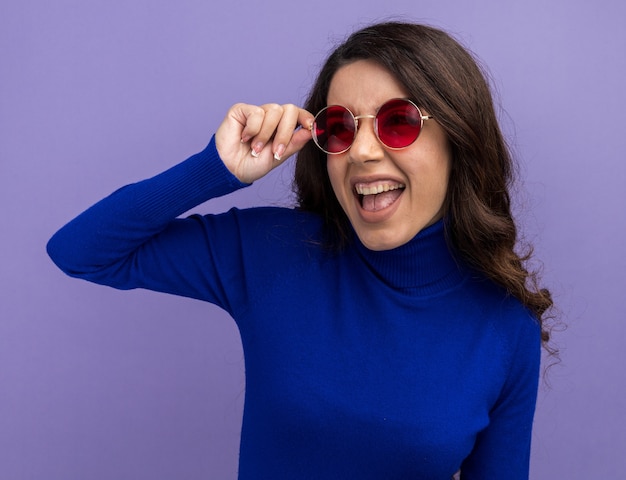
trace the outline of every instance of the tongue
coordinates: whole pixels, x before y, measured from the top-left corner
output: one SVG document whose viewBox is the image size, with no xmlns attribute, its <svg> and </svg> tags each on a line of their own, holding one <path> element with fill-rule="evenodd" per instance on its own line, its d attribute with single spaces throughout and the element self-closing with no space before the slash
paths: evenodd
<svg viewBox="0 0 626 480">
<path fill-rule="evenodd" d="M 364 210 L 374 212 L 388 207 L 396 201 L 402 193 L 403 189 L 395 189 L 397 190 L 392 190 L 378 194 L 368 195 L 364 195 L 362 201 L 362 206 Z"/>
</svg>

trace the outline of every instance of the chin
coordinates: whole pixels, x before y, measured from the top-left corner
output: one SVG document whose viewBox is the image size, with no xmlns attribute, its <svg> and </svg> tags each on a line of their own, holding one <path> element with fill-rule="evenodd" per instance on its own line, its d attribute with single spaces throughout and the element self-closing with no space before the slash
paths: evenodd
<svg viewBox="0 0 626 480">
<path fill-rule="evenodd" d="M 353 227 L 361 243 L 370 250 L 375 251 L 380 251 L 391 250 L 402 246 L 410 242 L 421 232 L 441 219 L 443 215 L 440 212 L 430 220 L 414 222 L 412 225 L 408 225 L 406 221 L 403 222 L 395 228 L 388 223 L 384 227 L 383 225 L 373 226 L 372 224 L 352 222 Z"/>
<path fill-rule="evenodd" d="M 379 232 L 375 233 L 371 232 L 359 232 L 357 229 L 357 235 L 362 244 L 370 250 L 375 251 L 382 251 L 395 249 L 409 242 L 416 235 L 410 235 L 406 234 L 402 235 L 391 235 L 387 232 Z"/>
</svg>

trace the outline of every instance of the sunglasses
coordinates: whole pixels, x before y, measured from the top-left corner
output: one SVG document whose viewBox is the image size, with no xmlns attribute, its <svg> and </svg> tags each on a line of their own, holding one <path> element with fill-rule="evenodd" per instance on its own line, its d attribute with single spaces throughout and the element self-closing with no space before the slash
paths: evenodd
<svg viewBox="0 0 626 480">
<path fill-rule="evenodd" d="M 354 142 L 359 125 L 359 120 L 365 118 L 374 119 L 374 130 L 379 141 L 390 149 L 400 149 L 408 147 L 418 138 L 425 120 L 433 118 L 432 116 L 423 115 L 419 108 L 410 100 L 397 98 L 383 104 L 375 115 L 362 115 L 356 116 L 346 107 L 339 105 L 333 105 L 325 107 L 316 115 L 311 129 L 314 142 L 322 151 L 328 154 L 340 154 L 346 152 Z"/>
</svg>

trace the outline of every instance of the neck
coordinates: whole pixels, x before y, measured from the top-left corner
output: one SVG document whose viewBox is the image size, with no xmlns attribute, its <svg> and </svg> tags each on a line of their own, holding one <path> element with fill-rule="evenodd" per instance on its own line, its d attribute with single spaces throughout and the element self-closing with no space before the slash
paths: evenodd
<svg viewBox="0 0 626 480">
<path fill-rule="evenodd" d="M 397 290 L 405 290 L 411 294 L 426 295 L 434 294 L 445 290 L 459 283 L 465 277 L 465 270 L 448 246 L 446 239 L 444 221 L 441 220 L 419 232 L 411 241 L 394 249 L 383 251 L 374 251 L 367 249 L 356 237 L 355 241 L 357 250 L 360 256 L 367 264 L 385 283 Z"/>
</svg>

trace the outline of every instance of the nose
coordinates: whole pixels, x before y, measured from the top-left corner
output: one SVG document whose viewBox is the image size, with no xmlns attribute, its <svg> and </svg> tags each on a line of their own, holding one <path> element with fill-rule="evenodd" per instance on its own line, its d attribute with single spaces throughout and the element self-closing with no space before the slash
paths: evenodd
<svg viewBox="0 0 626 480">
<path fill-rule="evenodd" d="M 375 132 L 374 115 L 362 115 L 355 118 L 357 125 L 356 134 L 353 142 L 348 152 L 348 158 L 351 163 L 361 163 L 381 160 L 384 156 L 385 151 Z"/>
</svg>

